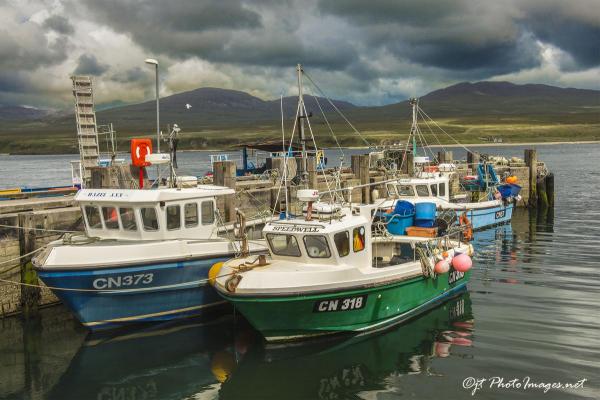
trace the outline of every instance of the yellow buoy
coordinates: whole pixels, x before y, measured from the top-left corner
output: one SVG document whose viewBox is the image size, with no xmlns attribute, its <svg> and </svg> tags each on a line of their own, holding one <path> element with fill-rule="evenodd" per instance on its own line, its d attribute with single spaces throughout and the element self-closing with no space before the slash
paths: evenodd
<svg viewBox="0 0 600 400">
<path fill-rule="evenodd" d="M 210 284 L 214 286 L 215 285 L 216 279 L 219 275 L 220 271 L 223 266 L 224 262 L 218 262 L 214 264 L 213 264 L 210 269 L 208 274 L 209 282 Z"/>
<path fill-rule="evenodd" d="M 211 362 L 211 371 L 214 377 L 221 383 L 225 382 L 231 374 L 235 368 L 236 364 L 234 356 L 230 353 L 226 351 L 219 351 L 213 355 Z"/>
</svg>

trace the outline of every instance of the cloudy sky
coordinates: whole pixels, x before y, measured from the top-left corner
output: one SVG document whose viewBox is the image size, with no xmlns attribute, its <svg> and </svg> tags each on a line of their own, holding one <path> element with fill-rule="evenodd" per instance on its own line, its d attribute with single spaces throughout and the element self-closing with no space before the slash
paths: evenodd
<svg viewBox="0 0 600 400">
<path fill-rule="evenodd" d="M 112 104 L 137 102 L 153 98 L 153 69 L 143 63 L 146 57 L 156 57 L 161 65 L 161 92 L 169 94 L 204 86 L 212 86 L 242 90 L 263 98 L 295 93 L 294 68 L 299 61 L 328 95 L 362 104 L 386 104 L 462 81 L 505 80 L 517 83 L 543 83 L 565 87 L 600 89 L 600 0 L 214 0 L 1 0 L 0 5 L 0 105 L 22 105 L 57 108 L 71 107 L 70 77 L 72 73 L 94 75 L 97 103 Z"/>
</svg>

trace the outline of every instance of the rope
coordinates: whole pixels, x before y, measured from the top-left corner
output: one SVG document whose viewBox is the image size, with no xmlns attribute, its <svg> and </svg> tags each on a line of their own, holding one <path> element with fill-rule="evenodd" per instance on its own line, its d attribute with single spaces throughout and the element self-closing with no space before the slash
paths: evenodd
<svg viewBox="0 0 600 400">
<path fill-rule="evenodd" d="M 75 292 L 82 292 L 105 293 L 128 293 L 133 292 L 148 291 L 151 289 L 159 289 L 162 287 L 148 287 L 128 289 L 124 290 L 104 289 L 96 289 L 74 288 L 61 287 L 32 284 L 14 281 L 6 279 L 0 278 L 0 282 L 7 283 L 3 286 L 12 285 L 31 287 L 43 289 L 46 288 L 51 290 Z M 191 283 L 205 284 L 211 280 L 208 278 L 197 280 L 177 285 L 183 285 Z M 215 279 L 232 275 L 233 275 L 239 272 L 237 271 L 231 273 L 219 275 L 214 278 Z"/>
<path fill-rule="evenodd" d="M 345 121 L 348 124 L 367 146 L 371 147 L 371 145 L 363 136 L 346 117 L 339 109 L 325 94 L 320 88 L 304 70 L 303 72 L 306 77 L 314 86 L 317 90 L 329 103 L 334 109 Z"/>
<path fill-rule="evenodd" d="M 342 158 L 340 165 L 340 170 L 343 166 L 343 162 L 345 157 L 345 155 L 339 141 L 332 128 L 327 117 L 326 116 L 323 109 L 320 104 L 318 97 L 313 94 L 313 97 L 316 102 L 329 130 L 335 141 L 337 146 L 340 151 Z"/>
<path fill-rule="evenodd" d="M 43 246 L 31 252 L 25 254 L 18 257 L 7 260 L 0 262 L 0 265 L 7 264 L 16 261 L 34 254 L 46 248 Z M 2 273 L 10 271 L 11 269 L 5 271 L 1 271 Z"/>
<path fill-rule="evenodd" d="M 0 224 L 0 227 L 7 228 L 18 229 L 25 230 L 46 231 L 46 232 L 67 233 L 79 233 L 83 231 L 60 230 L 49 229 L 43 228 L 33 228 L 17 226 L 8 225 Z"/>
<path fill-rule="evenodd" d="M 466 147 L 459 142 L 442 128 L 426 113 L 424 111 L 420 110 L 420 112 L 424 115 L 436 126 L 445 134 L 457 144 L 467 151 L 467 152 L 471 152 L 471 150 Z"/>
</svg>

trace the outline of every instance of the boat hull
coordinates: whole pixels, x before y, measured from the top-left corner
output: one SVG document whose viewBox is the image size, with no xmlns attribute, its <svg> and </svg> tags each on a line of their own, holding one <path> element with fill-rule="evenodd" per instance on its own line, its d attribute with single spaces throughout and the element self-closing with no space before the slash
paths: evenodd
<svg viewBox="0 0 600 400">
<path fill-rule="evenodd" d="M 193 316 L 213 310 L 218 306 L 226 306 L 225 302 L 219 297 L 213 287 L 206 282 L 209 270 L 213 264 L 230 259 L 233 255 L 193 260 L 185 260 L 161 263 L 153 263 L 110 268 L 103 267 L 80 269 L 58 269 L 54 270 L 38 269 L 38 276 L 47 286 L 54 288 L 77 289 L 75 290 L 52 290 L 57 296 L 75 315 L 84 326 L 91 330 L 100 330 L 147 321 L 162 321 Z"/>
<path fill-rule="evenodd" d="M 513 214 L 514 204 L 511 203 L 506 206 L 500 205 L 487 208 L 474 209 L 470 209 L 466 211 L 469 220 L 475 230 L 488 228 L 493 226 L 510 222 Z"/>
<path fill-rule="evenodd" d="M 345 332 L 359 332 L 384 329 L 391 325 L 401 323 L 464 290 L 472 272 L 460 273 L 452 269 L 449 273 L 440 275 L 435 279 L 420 277 L 389 283 L 360 288 L 312 294 L 281 296 L 251 296 L 219 293 L 233 304 L 246 318 L 270 342 L 299 340 L 321 335 Z"/>
</svg>

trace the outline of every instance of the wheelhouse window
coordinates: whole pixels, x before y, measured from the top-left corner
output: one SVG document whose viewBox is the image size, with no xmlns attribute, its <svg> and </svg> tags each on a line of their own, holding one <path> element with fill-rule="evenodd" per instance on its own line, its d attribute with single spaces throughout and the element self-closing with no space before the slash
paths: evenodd
<svg viewBox="0 0 600 400">
<path fill-rule="evenodd" d="M 215 216 L 214 213 L 214 205 L 213 201 L 203 201 L 201 205 L 201 210 L 202 216 L 201 215 L 202 225 L 209 225 L 214 223 Z"/>
<path fill-rule="evenodd" d="M 445 183 L 440 183 L 439 186 L 439 195 L 443 197 L 444 196 L 446 195 L 446 187 Z"/>
<path fill-rule="evenodd" d="M 398 185 L 397 187 L 399 195 L 401 196 L 405 196 L 414 197 L 415 195 L 413 187 L 410 185 Z"/>
<path fill-rule="evenodd" d="M 118 230 L 119 226 L 117 210 L 115 207 L 102 207 L 102 214 L 106 228 L 112 230 Z"/>
<path fill-rule="evenodd" d="M 416 185 L 416 187 L 417 195 L 420 197 L 427 197 L 429 196 L 429 192 L 428 187 L 427 185 Z"/>
<path fill-rule="evenodd" d="M 304 237 L 304 241 L 307 252 L 310 258 L 330 258 L 331 254 L 327 240 L 325 236 L 318 235 L 318 236 L 309 235 Z"/>
<path fill-rule="evenodd" d="M 334 240 L 339 257 L 344 257 L 348 255 L 350 251 L 350 236 L 348 231 L 342 231 L 344 232 L 339 232 L 334 235 Z"/>
<path fill-rule="evenodd" d="M 133 208 L 119 208 L 119 212 L 121 219 L 121 223 L 124 230 L 129 231 L 137 231 L 137 225 L 135 217 L 135 213 Z"/>
<path fill-rule="evenodd" d="M 85 213 L 89 229 L 101 229 L 103 228 L 99 210 L 98 211 L 98 207 L 92 206 L 85 206 Z"/>
<path fill-rule="evenodd" d="M 365 249 L 365 228 L 363 227 L 357 227 L 359 228 L 354 228 L 353 233 L 353 251 L 355 252 L 359 252 Z"/>
<path fill-rule="evenodd" d="M 142 218 L 143 226 L 144 230 L 149 231 L 157 231 L 159 227 L 158 222 L 156 210 L 153 208 L 146 207 L 148 208 L 141 208 L 140 210 Z"/>
<path fill-rule="evenodd" d="M 432 196 L 437 197 L 438 195 L 438 188 L 437 184 L 434 184 L 430 185 Z"/>
<path fill-rule="evenodd" d="M 267 234 L 267 239 L 272 252 L 276 255 L 285 256 L 300 257 L 301 255 L 300 249 L 298 243 L 294 235 L 280 234 Z"/>
<path fill-rule="evenodd" d="M 388 196 L 388 197 L 392 197 L 397 195 L 396 189 L 394 185 L 392 184 L 387 184 L 386 187 L 387 192 Z"/>
<path fill-rule="evenodd" d="M 179 205 L 171 205 L 166 207 L 167 225 L 167 230 L 173 230 L 181 228 L 181 211 Z"/>
<path fill-rule="evenodd" d="M 189 203 L 184 205 L 184 211 L 185 227 L 188 228 L 194 227 L 198 225 L 198 208 L 197 203 Z"/>
</svg>

